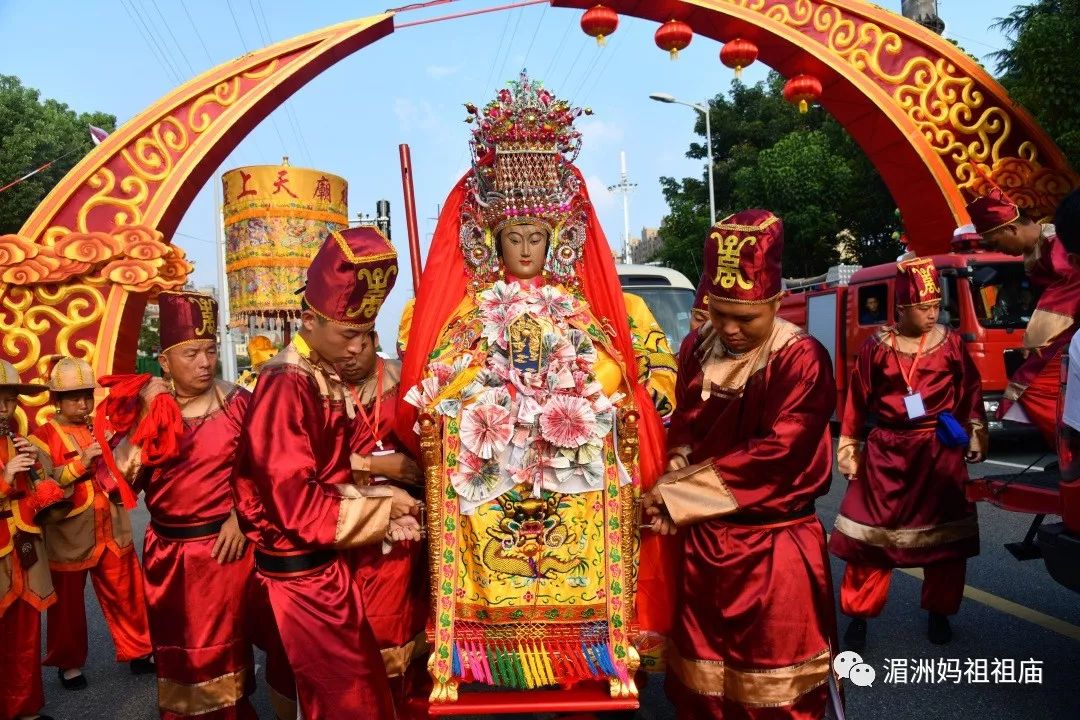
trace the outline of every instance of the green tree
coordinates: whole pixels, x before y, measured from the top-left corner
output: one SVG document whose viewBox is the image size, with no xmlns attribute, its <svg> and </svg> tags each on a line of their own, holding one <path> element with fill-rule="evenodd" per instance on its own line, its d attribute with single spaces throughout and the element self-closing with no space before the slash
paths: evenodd
<svg viewBox="0 0 1080 720">
<path fill-rule="evenodd" d="M 1080 43 L 1080 0 L 1040 0 L 1017 7 L 1009 16 L 998 19 L 994 27 L 1003 31 L 1009 38 L 1009 46 L 994 54 L 1001 81 L 1015 102 L 1028 110 L 1054 139 L 1063 151 L 1074 169 L 1080 168 L 1080 82 L 1080 54 L 1075 50 Z"/>
<path fill-rule="evenodd" d="M 156 357 L 160 351 L 160 345 L 159 322 L 156 314 L 153 315 L 149 312 L 145 312 L 143 318 L 138 343 L 138 355 L 142 357 Z"/>
<path fill-rule="evenodd" d="M 728 95 L 719 95 L 710 102 L 713 135 L 714 172 L 718 218 L 748 207 L 767 207 L 785 220 L 785 272 L 789 275 L 818 274 L 837 261 L 836 234 L 846 229 L 858 240 L 852 249 L 856 260 L 867 265 L 894 259 L 901 250 L 891 236 L 897 229 L 894 202 L 871 163 L 842 127 L 819 107 L 800 115 L 783 97 L 784 78 L 772 72 L 766 82 L 748 86 L 734 80 Z M 701 248 L 708 225 L 708 184 L 704 172 L 700 178 L 659 179 L 670 211 L 659 227 L 664 244 L 656 259 L 696 280 L 701 271 Z M 708 152 L 703 142 L 694 142 L 686 156 L 704 160 Z M 695 131 L 704 138 L 704 118 L 699 115 Z"/>
<path fill-rule="evenodd" d="M 116 117 L 102 112 L 77 113 L 65 104 L 51 99 L 41 100 L 39 91 L 23 86 L 17 77 L 0 74 L 0 186 L 52 160 L 60 159 L 47 169 L 0 194 L 0 234 L 16 233 L 38 204 L 59 181 L 93 146 L 89 133 L 89 124 L 111 132 L 116 126 Z"/>
</svg>

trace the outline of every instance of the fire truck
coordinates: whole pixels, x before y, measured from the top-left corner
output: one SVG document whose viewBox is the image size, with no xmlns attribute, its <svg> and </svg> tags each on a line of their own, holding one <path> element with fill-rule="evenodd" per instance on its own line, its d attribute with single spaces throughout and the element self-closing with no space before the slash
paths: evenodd
<svg viewBox="0 0 1080 720">
<path fill-rule="evenodd" d="M 976 243 L 959 238 L 953 241 L 953 252 L 931 256 L 944 283 L 940 321 L 959 333 L 980 371 L 985 405 L 992 433 L 999 435 L 1004 431 L 1022 432 L 1019 426 L 994 420 L 1010 372 L 1021 359 L 1022 335 L 1040 294 L 1028 283 L 1021 258 L 982 250 Z M 855 357 L 863 342 L 882 325 L 894 322 L 896 264 L 890 263 L 871 267 L 840 265 L 817 277 L 784 280 L 787 293 L 781 304 L 779 315 L 803 328 L 825 346 L 833 360 L 838 394 L 838 409 L 843 407 Z M 1024 540 L 1005 546 L 1020 560 L 1043 557 L 1055 579 L 1080 593 L 1080 537 L 1059 524 L 1042 527 L 1045 515 L 1066 515 L 1065 504 L 1076 505 L 1074 512 L 1080 515 L 1080 489 L 1061 482 L 1056 462 L 1044 470 L 972 479 L 968 487 L 968 498 L 1034 516 Z"/>
</svg>

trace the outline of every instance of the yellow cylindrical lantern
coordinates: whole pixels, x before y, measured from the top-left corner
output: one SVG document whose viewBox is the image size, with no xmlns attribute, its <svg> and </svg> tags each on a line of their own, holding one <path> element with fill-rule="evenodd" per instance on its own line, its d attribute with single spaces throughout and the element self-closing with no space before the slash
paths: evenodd
<svg viewBox="0 0 1080 720">
<path fill-rule="evenodd" d="M 347 228 L 347 182 L 339 176 L 318 170 L 290 166 L 285 162 L 279 166 L 247 166 L 223 173 L 224 221 L 226 244 L 226 261 L 232 322 L 234 326 L 280 329 L 283 322 L 299 318 L 300 301 L 295 292 L 304 285 L 307 268 L 328 233 Z"/>
</svg>

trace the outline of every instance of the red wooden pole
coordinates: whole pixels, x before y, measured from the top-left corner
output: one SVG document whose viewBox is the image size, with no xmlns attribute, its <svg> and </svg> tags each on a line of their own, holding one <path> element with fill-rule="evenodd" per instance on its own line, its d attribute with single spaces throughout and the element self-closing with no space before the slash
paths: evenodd
<svg viewBox="0 0 1080 720">
<path fill-rule="evenodd" d="M 420 251 L 418 230 L 410 149 L 408 144 L 399 144 L 399 153 L 401 168 L 404 202 L 404 208 L 409 245 L 414 297 L 417 292 L 420 282 L 422 266 Z"/>
</svg>

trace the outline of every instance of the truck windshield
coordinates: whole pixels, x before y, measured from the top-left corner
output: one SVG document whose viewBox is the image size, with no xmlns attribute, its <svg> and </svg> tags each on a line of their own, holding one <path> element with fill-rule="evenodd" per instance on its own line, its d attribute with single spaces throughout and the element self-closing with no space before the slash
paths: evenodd
<svg viewBox="0 0 1080 720">
<path fill-rule="evenodd" d="M 986 328 L 1025 328 L 1035 307 L 1040 293 L 1030 285 L 1021 262 L 971 264 L 970 278 L 975 312 L 980 325 Z"/>
<path fill-rule="evenodd" d="M 663 330 L 671 346 L 673 353 L 677 353 L 681 342 L 689 332 L 690 311 L 695 297 L 695 292 L 689 289 L 676 287 L 653 287 L 632 286 L 624 289 L 642 298 Z"/>
</svg>

